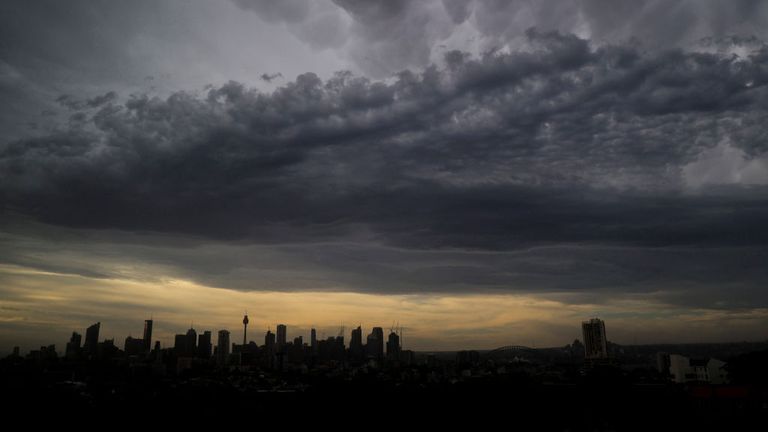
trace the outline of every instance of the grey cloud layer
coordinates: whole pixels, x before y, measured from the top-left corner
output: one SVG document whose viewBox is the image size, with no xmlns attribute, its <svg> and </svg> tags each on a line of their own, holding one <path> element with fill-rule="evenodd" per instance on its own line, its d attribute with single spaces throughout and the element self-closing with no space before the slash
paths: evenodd
<svg viewBox="0 0 768 432">
<path fill-rule="evenodd" d="M 766 303 L 757 287 L 768 280 L 761 264 L 767 240 L 768 190 L 762 185 L 724 185 L 689 191 L 681 176 L 682 168 L 725 141 L 748 157 L 763 158 L 766 151 L 768 49 L 761 46 L 745 57 L 674 50 L 645 51 L 633 45 L 595 46 L 576 36 L 530 30 L 527 34 L 530 49 L 513 53 L 495 52 L 477 58 L 457 51 L 446 54 L 445 67 L 403 72 L 390 81 L 378 82 L 341 72 L 327 82 L 308 72 L 267 95 L 234 82 L 210 89 L 203 97 L 181 91 L 165 99 L 134 94 L 118 103 L 113 96 L 62 98 L 85 120 L 71 123 L 56 134 L 13 142 L 0 149 L 0 198 L 5 215 L 20 213 L 54 225 L 192 235 L 209 242 L 237 241 L 246 245 L 282 245 L 316 252 L 291 251 L 285 262 L 310 263 L 318 278 L 355 289 L 383 291 L 495 289 L 607 289 L 646 292 L 652 288 L 727 283 L 755 305 Z M 179 256 L 166 260 L 209 284 L 242 287 L 247 278 L 228 267 L 204 271 L 199 259 Z M 703 289 L 675 301 L 728 305 L 727 294 Z M 441 251 L 457 252 L 451 259 L 430 255 Z M 29 264 L 18 257 L 6 256 L 4 261 Z M 338 243 L 358 246 L 305 246 Z M 505 260 L 507 251 L 522 254 Z M 389 256 L 381 250 L 402 251 Z"/>
<path fill-rule="evenodd" d="M 286 23 L 298 38 L 316 47 L 339 49 L 369 75 L 382 76 L 405 68 L 422 67 L 445 48 L 478 49 L 477 53 L 516 43 L 528 28 L 534 26 L 544 31 L 574 32 L 599 43 L 635 40 L 650 49 L 655 49 L 696 44 L 707 38 L 768 36 L 768 4 L 760 0 L 565 0 L 426 0 L 420 1 L 366 0 L 331 0 L 338 9 L 330 8 L 327 1 L 294 0 L 287 2 L 274 2 L 258 0 L 234 0 L 237 4 L 269 21 Z M 326 25 L 317 25 L 321 14 Z"/>
<path fill-rule="evenodd" d="M 209 286 L 243 290 L 308 291 L 346 291 L 393 294 L 532 293 L 573 304 L 598 304 L 629 298 L 688 307 L 738 309 L 768 307 L 768 302 L 761 284 L 768 278 L 768 272 L 763 264 L 768 257 L 765 247 L 651 247 L 596 245 L 553 245 L 506 251 L 488 251 L 453 249 L 413 249 L 389 247 L 370 242 L 336 240 L 325 242 L 268 245 L 220 242 L 196 238 L 107 230 L 74 230 L 28 223 L 5 223 L 0 236 L 0 262 L 51 272 L 95 278 L 108 285 L 111 279 L 159 283 L 170 278 L 190 280 Z"/>
<path fill-rule="evenodd" d="M 593 51 L 585 40 L 558 34 L 529 32 L 537 51 L 470 58 L 455 52 L 448 55 L 448 69 L 429 68 L 421 73 L 403 72 L 391 85 L 341 73 L 325 83 L 310 72 L 267 95 L 233 82 L 210 90 L 203 99 L 181 91 L 166 99 L 132 96 L 122 105 L 110 101 L 112 95 L 81 101 L 66 97 L 74 106 L 89 105 L 99 109 L 80 112 L 89 119 L 52 135 L 11 143 L 0 150 L 3 206 L 57 224 L 185 232 L 214 237 L 246 236 L 257 241 L 269 240 L 274 224 L 336 237 L 352 224 L 364 224 L 385 241 L 417 247 L 448 246 L 502 248 L 539 241 L 610 241 L 661 244 L 688 242 L 758 244 L 767 238 L 758 223 L 765 215 L 763 188 L 692 195 L 680 191 L 680 168 L 727 138 L 747 155 L 758 157 L 766 151 L 766 85 L 768 81 L 768 50 L 764 48 L 745 59 L 677 51 L 648 55 L 627 47 L 605 47 Z M 732 232 L 754 228 L 748 237 Z"/>
</svg>

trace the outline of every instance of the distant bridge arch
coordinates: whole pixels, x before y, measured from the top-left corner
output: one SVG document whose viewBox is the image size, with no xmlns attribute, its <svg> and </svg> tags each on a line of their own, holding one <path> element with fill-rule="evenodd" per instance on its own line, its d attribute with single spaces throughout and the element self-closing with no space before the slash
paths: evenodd
<svg viewBox="0 0 768 432">
<path fill-rule="evenodd" d="M 512 356 L 518 356 L 524 354 L 531 354 L 535 353 L 535 349 L 529 347 L 517 345 L 509 345 L 507 346 L 500 347 L 486 353 L 485 357 L 490 359 L 495 358 L 500 358 Z"/>
</svg>

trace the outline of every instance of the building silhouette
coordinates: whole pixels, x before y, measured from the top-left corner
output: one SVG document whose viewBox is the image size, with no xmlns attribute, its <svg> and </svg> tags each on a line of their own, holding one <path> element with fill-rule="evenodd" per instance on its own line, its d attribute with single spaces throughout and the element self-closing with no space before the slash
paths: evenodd
<svg viewBox="0 0 768 432">
<path fill-rule="evenodd" d="M 316 330 L 315 328 L 311 328 L 310 333 L 310 347 L 312 355 L 316 355 L 317 353 L 317 339 Z"/>
<path fill-rule="evenodd" d="M 188 357 L 194 357 L 196 353 L 197 347 L 197 334 L 195 328 L 190 328 L 187 332 L 185 336 L 185 346 L 184 355 Z"/>
<path fill-rule="evenodd" d="M 400 343 L 400 336 L 392 330 L 388 336 L 388 340 L 386 344 L 386 356 L 387 360 L 392 362 L 400 359 L 401 348 Z"/>
<path fill-rule="evenodd" d="M 282 352 L 287 342 L 287 329 L 286 325 L 282 324 L 278 324 L 276 331 L 276 348 L 278 352 Z"/>
<path fill-rule="evenodd" d="M 181 356 L 185 355 L 186 351 L 186 334 L 176 334 L 174 337 L 174 350 L 177 355 Z"/>
<path fill-rule="evenodd" d="M 127 356 L 138 355 L 144 353 L 144 341 L 141 339 L 133 338 L 129 335 L 125 340 L 124 345 L 124 350 Z"/>
<path fill-rule="evenodd" d="M 264 347 L 265 357 L 264 362 L 267 367 L 274 367 L 275 348 L 276 342 L 275 334 L 269 329 L 265 334 L 264 341 Z"/>
<path fill-rule="evenodd" d="M 96 357 L 100 360 L 109 360 L 119 356 L 120 355 L 120 351 L 114 343 L 114 338 L 110 339 L 106 339 L 102 342 L 97 344 L 97 348 Z"/>
<path fill-rule="evenodd" d="M 100 328 L 100 322 L 97 322 L 86 329 L 86 333 L 85 342 L 83 348 L 84 354 L 88 357 L 95 357 L 98 353 L 98 343 Z"/>
<path fill-rule="evenodd" d="M 81 349 L 81 345 L 82 337 L 79 333 L 73 331 L 70 340 L 66 346 L 65 356 L 70 359 L 73 359 L 78 357 L 80 353 Z"/>
<path fill-rule="evenodd" d="M 374 327 L 371 333 L 367 336 L 366 349 L 366 355 L 367 359 L 371 359 L 380 360 L 383 358 L 384 350 L 384 335 L 382 327 Z"/>
<path fill-rule="evenodd" d="M 205 331 L 198 336 L 197 357 L 205 359 L 210 359 L 212 352 L 211 331 Z"/>
<path fill-rule="evenodd" d="M 608 352 L 604 321 L 597 318 L 593 318 L 588 321 L 582 322 L 582 327 L 585 349 L 585 360 L 600 360 L 608 358 Z"/>
<path fill-rule="evenodd" d="M 148 353 L 152 347 L 152 340 L 153 320 L 144 320 L 143 343 L 143 350 Z"/>
<path fill-rule="evenodd" d="M 216 347 L 217 360 L 218 365 L 226 365 L 230 350 L 230 332 L 226 330 L 220 330 L 218 333 L 217 348 Z"/>
<path fill-rule="evenodd" d="M 302 336 L 294 337 L 293 343 L 289 345 L 288 353 L 288 360 L 293 363 L 299 363 L 303 362 L 304 356 L 304 345 Z"/>
<path fill-rule="evenodd" d="M 274 352 L 274 349 L 276 342 L 275 334 L 270 331 L 269 328 L 265 335 L 265 340 L 264 344 L 266 348 L 270 350 L 270 352 Z"/>
<path fill-rule="evenodd" d="M 352 330 L 351 334 L 349 350 L 349 356 L 352 361 L 359 361 L 363 360 L 364 356 L 364 347 L 362 341 L 362 330 L 361 326 L 356 327 L 358 328 Z"/>
</svg>

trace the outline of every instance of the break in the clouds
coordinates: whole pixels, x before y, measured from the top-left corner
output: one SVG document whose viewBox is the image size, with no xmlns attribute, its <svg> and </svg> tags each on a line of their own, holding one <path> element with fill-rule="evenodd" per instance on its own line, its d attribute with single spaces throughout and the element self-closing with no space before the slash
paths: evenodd
<svg viewBox="0 0 768 432">
<path fill-rule="evenodd" d="M 298 53 L 281 68 L 258 58 L 286 55 L 284 49 L 215 47 L 213 36 L 176 23 L 124 24 L 132 39 L 101 38 L 105 50 L 89 55 L 75 48 L 81 34 L 75 23 L 100 21 L 87 13 L 113 7 L 80 5 L 58 25 L 73 32 L 54 57 L 49 36 L 0 46 L 0 90 L 23 108 L 4 105 L 1 121 L 12 124 L 28 108 L 45 106 L 46 114 L 29 120 L 45 126 L 12 129 L 0 143 L 0 260 L 7 265 L 104 281 L 121 280 L 162 284 L 167 278 L 240 291 L 355 292 L 370 295 L 529 295 L 573 305 L 606 305 L 620 300 L 637 299 L 671 307 L 731 312 L 767 308 L 768 256 L 768 47 L 765 43 L 768 8 L 759 1 L 611 1 L 586 0 L 531 2 L 384 1 L 272 2 L 239 0 L 212 5 L 166 3 L 160 17 L 171 11 L 198 18 L 201 9 L 216 9 L 213 22 L 247 22 L 259 33 L 268 30 L 277 44 L 336 61 L 338 73 L 319 68 Z M 151 35 L 169 46 L 200 46 L 199 73 L 210 80 L 193 78 L 178 51 L 164 56 L 135 41 Z M 127 79 L 101 77 L 90 84 L 68 74 L 85 58 L 110 70 L 122 58 Z M 244 37 L 250 30 L 236 26 L 219 28 L 219 43 Z M 230 55 L 253 56 L 245 70 L 233 68 Z M 25 29 L 4 27 L 4 40 L 23 34 Z M 7 6 L 29 23 L 26 6 Z M 130 12 L 143 17 L 150 6 L 139 4 Z M 145 57 L 115 56 L 107 47 L 123 52 Z"/>
</svg>

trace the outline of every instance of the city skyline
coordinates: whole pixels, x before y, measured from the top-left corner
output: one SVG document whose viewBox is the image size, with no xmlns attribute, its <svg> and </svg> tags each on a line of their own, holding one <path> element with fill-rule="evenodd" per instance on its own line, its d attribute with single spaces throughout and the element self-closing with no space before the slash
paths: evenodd
<svg viewBox="0 0 768 432">
<path fill-rule="evenodd" d="M 211 334 L 218 334 L 225 346 L 230 347 L 252 343 L 260 345 L 260 341 L 271 341 L 278 350 L 299 340 L 304 340 L 303 345 L 314 350 L 316 341 L 323 341 L 340 335 L 350 353 L 367 354 L 373 337 L 379 330 L 378 343 L 382 353 L 389 352 L 385 348 L 394 342 L 399 349 L 405 349 L 404 340 L 405 330 L 413 329 L 393 320 L 387 333 L 384 327 L 374 324 L 367 327 L 372 332 L 366 336 L 366 326 L 361 322 L 357 327 L 344 325 L 342 321 L 337 327 L 297 326 L 281 323 L 273 325 L 267 323 L 260 334 L 258 328 L 251 327 L 251 338 L 247 339 L 245 328 L 240 333 L 224 328 L 210 328 L 193 322 L 181 332 L 170 330 L 158 334 L 153 332 L 155 318 L 145 319 L 142 339 L 134 338 L 132 331 L 123 337 L 110 333 L 101 333 L 102 321 L 91 324 L 84 329 L 73 329 L 66 344 L 60 344 L 50 340 L 40 342 L 38 346 L 28 341 L 27 346 L 15 345 L 6 351 L 13 352 L 55 346 L 60 356 L 69 353 L 71 344 L 76 342 L 79 348 L 81 341 L 84 352 L 95 351 L 95 345 L 105 341 L 110 341 L 127 354 L 150 351 L 156 348 L 181 350 L 188 355 L 198 356 L 201 348 L 196 344 L 205 339 L 209 345 L 209 357 L 213 354 L 212 347 L 221 347 L 218 338 L 212 341 Z M 584 344 L 586 361 L 608 360 L 608 343 L 623 345 L 646 345 L 751 342 L 765 342 L 765 338 L 751 341 L 720 340 L 668 341 L 650 340 L 639 342 L 635 334 L 632 341 L 619 342 L 606 338 L 605 322 L 595 316 L 581 321 L 581 328 L 576 338 L 566 340 L 563 344 L 537 345 L 534 339 L 530 339 L 529 348 L 558 348 L 568 345 L 575 340 Z M 433 349 L 419 348 L 417 336 L 417 348 L 408 347 L 411 351 L 426 352 L 454 352 L 468 350 L 490 350 L 505 346 L 525 346 L 521 341 L 505 341 L 497 346 L 477 345 L 470 336 L 465 344 Z M 238 345 L 236 341 L 241 334 L 243 343 Z M 392 342 L 391 335 L 395 333 L 396 339 Z M 245 314 L 243 321 L 250 321 Z M 160 328 L 171 328 L 161 324 Z M 190 344 L 193 348 L 183 349 Z"/>
<path fill-rule="evenodd" d="M 364 329 L 362 323 L 355 328 L 347 328 L 342 324 L 334 335 L 326 336 L 325 331 L 317 339 L 317 328 L 311 327 L 306 335 L 299 329 L 289 333 L 285 324 L 278 324 L 276 335 L 269 325 L 262 337 L 248 340 L 246 336 L 247 327 L 243 331 L 243 342 L 239 345 L 231 339 L 232 333 L 227 329 L 210 330 L 204 328 L 198 334 L 193 321 L 185 332 L 174 334 L 172 344 L 164 344 L 162 340 L 153 335 L 154 319 L 144 319 L 144 328 L 141 340 L 129 334 L 124 340 L 122 351 L 126 355 L 143 355 L 159 349 L 172 349 L 178 357 L 197 357 L 206 358 L 222 356 L 215 351 L 229 355 L 234 347 L 244 347 L 250 344 L 265 347 L 273 346 L 276 352 L 284 352 L 289 346 L 297 344 L 310 349 L 316 354 L 318 342 L 340 340 L 343 348 L 348 351 L 350 357 L 361 356 L 383 360 L 393 355 L 396 360 L 400 352 L 405 350 L 404 339 L 405 327 L 393 322 L 387 333 L 382 326 L 373 325 L 367 337 L 363 338 Z M 119 349 L 120 346 L 115 337 L 104 337 L 100 340 L 102 321 L 89 325 L 85 330 L 85 341 L 77 330 L 72 332 L 64 350 L 57 354 L 72 358 L 81 356 L 95 357 L 98 344 L 107 343 Z M 604 322 L 598 318 L 592 318 L 588 321 L 582 322 L 583 343 L 585 347 L 585 359 L 609 358 Z M 597 347 L 587 327 L 598 324 L 600 337 Z M 11 353 L 24 353 L 20 346 L 14 346 Z M 42 348 L 51 350 L 57 344 L 42 344 Z M 214 332 L 219 336 L 214 342 L 210 337 Z M 245 326 L 248 320 L 246 314 L 243 320 Z M 594 350 L 601 352 L 595 357 Z M 264 344 L 259 344 L 259 339 L 263 340 Z M 305 343 L 304 336 L 309 336 Z"/>
<path fill-rule="evenodd" d="M 562 346 L 581 336 L 577 323 L 596 315 L 611 323 L 610 340 L 623 344 L 760 341 L 768 335 L 768 95 L 768 2 L 751 0 L 420 0 L 180 0 L 116 2 L 7 0 L 0 4 L 0 250 L 0 350 L 56 343 L 61 350 L 75 330 L 102 321 L 102 333 L 120 340 L 143 335 L 134 317 L 154 317 L 153 335 L 169 345 L 191 321 L 214 332 L 228 328 L 232 342 L 242 341 L 244 311 L 249 334 L 271 326 L 279 343 L 292 341 L 276 324 L 331 334 L 341 325 L 402 323 L 410 347 L 420 350 L 490 349 L 506 345 Z"/>
</svg>

